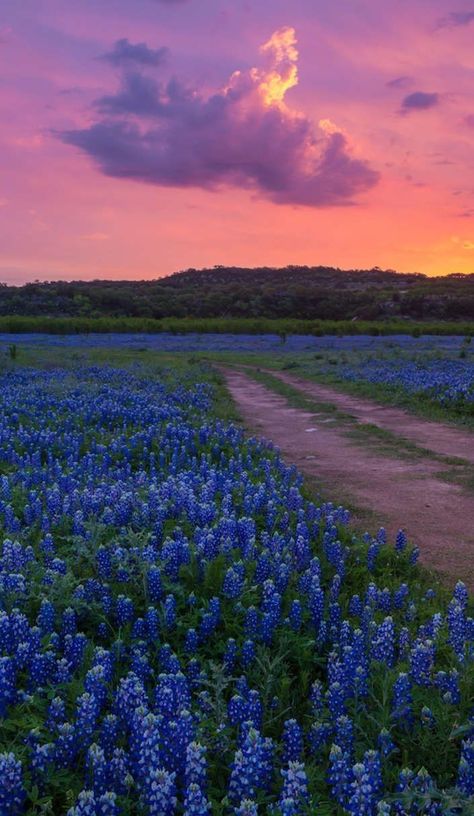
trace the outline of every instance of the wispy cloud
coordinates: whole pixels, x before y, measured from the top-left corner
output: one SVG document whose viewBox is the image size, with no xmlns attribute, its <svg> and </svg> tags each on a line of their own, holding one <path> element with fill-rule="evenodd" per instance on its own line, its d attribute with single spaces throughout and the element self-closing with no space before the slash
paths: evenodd
<svg viewBox="0 0 474 816">
<path fill-rule="evenodd" d="M 468 10 L 464 11 L 452 12 L 438 20 L 437 25 L 437 29 L 448 28 L 453 28 L 466 26 L 474 21 L 474 10 Z"/>
<path fill-rule="evenodd" d="M 393 89 L 403 89 L 408 87 L 413 84 L 413 78 L 409 76 L 404 75 L 404 76 L 397 77 L 387 82 L 386 81 L 386 86 Z"/>
<path fill-rule="evenodd" d="M 157 67 L 161 65 L 166 59 L 168 53 L 168 49 L 164 47 L 156 49 L 151 49 L 143 42 L 135 44 L 131 43 L 128 39 L 124 38 L 116 41 L 111 51 L 101 56 L 100 59 L 108 62 L 116 67 L 129 67 L 133 65 Z"/>
</svg>

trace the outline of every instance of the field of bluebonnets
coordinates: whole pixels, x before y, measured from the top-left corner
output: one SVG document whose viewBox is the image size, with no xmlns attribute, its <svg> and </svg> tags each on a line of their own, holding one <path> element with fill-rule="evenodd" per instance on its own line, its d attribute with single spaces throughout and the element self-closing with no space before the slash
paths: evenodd
<svg viewBox="0 0 474 816">
<path fill-rule="evenodd" d="M 355 364 L 343 362 L 338 368 L 337 377 L 344 382 L 385 387 L 394 394 L 400 392 L 408 396 L 419 397 L 426 401 L 431 401 L 452 411 L 474 415 L 474 358 L 463 356 L 460 360 L 449 357 L 433 359 L 420 358 L 418 354 L 414 359 L 378 359 L 371 356 Z"/>
<path fill-rule="evenodd" d="M 417 554 L 402 531 L 389 542 L 383 529 L 360 537 L 351 531 L 345 509 L 310 498 L 297 471 L 286 466 L 269 444 L 245 438 L 239 427 L 220 415 L 224 396 L 216 375 L 185 364 L 158 373 L 142 366 L 115 368 L 99 365 L 31 368 L 16 366 L 2 375 L 0 398 L 0 649 L 0 814 L 64 814 L 71 816 L 253 814 L 398 814 L 472 814 L 474 805 L 474 625 L 464 584 L 458 583 L 451 594 L 431 582 L 416 564 Z"/>
</svg>

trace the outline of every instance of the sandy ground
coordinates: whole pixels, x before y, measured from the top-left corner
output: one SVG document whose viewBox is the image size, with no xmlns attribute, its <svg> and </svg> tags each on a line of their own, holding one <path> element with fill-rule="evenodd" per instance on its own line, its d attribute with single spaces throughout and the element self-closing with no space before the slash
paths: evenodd
<svg viewBox="0 0 474 816">
<path fill-rule="evenodd" d="M 327 424 L 324 416 L 290 407 L 285 399 L 240 371 L 221 369 L 229 390 L 248 429 L 253 433 L 271 440 L 280 450 L 286 461 L 297 466 L 301 472 L 317 481 L 326 498 L 354 506 L 354 522 L 367 526 L 372 533 L 382 524 L 393 540 L 399 527 L 405 528 L 411 542 L 420 546 L 422 563 L 440 572 L 451 585 L 459 578 L 474 590 L 474 496 L 455 484 L 443 481 L 436 476 L 441 464 L 426 457 L 414 461 L 404 458 L 387 457 L 350 440 L 341 429 Z M 449 434 L 457 435 L 457 431 L 441 425 L 440 429 L 447 434 L 432 438 L 433 444 L 440 440 L 446 455 L 461 455 L 460 450 L 447 449 Z M 426 446 L 432 430 L 421 427 L 423 435 L 414 440 Z M 307 383 L 299 380 L 305 387 L 305 394 L 323 399 L 323 394 L 306 390 Z M 408 416 L 414 427 L 426 425 L 421 420 Z M 375 416 L 381 416 L 378 406 L 373 406 Z M 327 392 L 324 399 L 336 403 Z M 286 381 L 295 385 L 292 377 Z M 392 413 L 393 409 L 380 409 Z M 466 458 L 465 446 L 462 454 Z M 368 421 L 374 422 L 372 415 Z"/>
</svg>

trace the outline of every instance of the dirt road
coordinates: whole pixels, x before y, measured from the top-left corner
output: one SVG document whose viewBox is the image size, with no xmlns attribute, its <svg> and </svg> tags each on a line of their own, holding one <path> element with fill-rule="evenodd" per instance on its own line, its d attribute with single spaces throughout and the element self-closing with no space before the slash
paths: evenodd
<svg viewBox="0 0 474 816">
<path fill-rule="evenodd" d="M 317 480 L 327 498 L 354 506 L 355 521 L 375 531 L 377 526 L 384 525 L 393 541 L 397 530 L 403 526 L 411 541 L 420 547 L 422 562 L 443 574 L 451 584 L 460 577 L 474 590 L 474 496 L 455 484 L 441 480 L 436 474 L 440 467 L 439 463 L 426 457 L 414 461 L 401 457 L 385 456 L 350 440 L 341 428 L 326 423 L 324 416 L 290 407 L 286 399 L 240 371 L 221 369 L 230 392 L 249 430 L 270 440 L 278 446 L 287 462 L 297 465 L 301 472 Z"/>
<path fill-rule="evenodd" d="M 372 424 L 408 439 L 420 446 L 442 455 L 462 458 L 474 464 L 474 434 L 442 423 L 422 419 L 402 409 L 378 404 L 370 400 L 349 395 L 327 386 L 309 381 L 287 372 L 269 370 L 268 373 L 295 388 L 309 398 L 329 402 L 338 409 L 351 414 L 358 422 Z"/>
</svg>

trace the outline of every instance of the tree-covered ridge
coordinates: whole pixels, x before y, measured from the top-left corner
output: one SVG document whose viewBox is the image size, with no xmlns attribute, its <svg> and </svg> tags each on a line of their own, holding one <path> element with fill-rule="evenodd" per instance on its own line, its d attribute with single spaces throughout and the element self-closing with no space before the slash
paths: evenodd
<svg viewBox="0 0 474 816">
<path fill-rule="evenodd" d="M 474 319 L 474 275 L 451 275 L 439 278 L 431 278 L 421 274 L 403 274 L 375 267 L 369 270 L 345 270 L 329 267 L 290 266 L 280 269 L 266 267 L 250 268 L 217 266 L 210 269 L 189 269 L 161 279 L 137 281 L 110 281 L 106 280 L 32 283 L 19 287 L 0 285 L 0 315 L 98 317 L 102 316 L 159 318 L 166 317 L 250 317 L 320 319 L 351 319 L 370 320 L 398 317 L 421 319 Z"/>
</svg>

